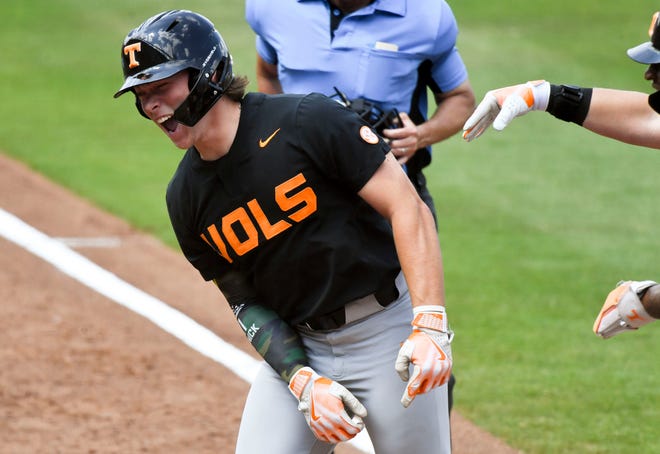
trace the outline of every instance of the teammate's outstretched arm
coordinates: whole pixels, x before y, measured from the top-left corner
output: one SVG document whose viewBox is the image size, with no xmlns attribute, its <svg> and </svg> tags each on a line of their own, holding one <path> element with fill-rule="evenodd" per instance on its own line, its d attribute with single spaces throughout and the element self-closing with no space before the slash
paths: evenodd
<svg viewBox="0 0 660 454">
<path fill-rule="evenodd" d="M 445 307 L 444 282 L 441 252 L 434 220 L 430 210 L 421 199 L 392 154 L 388 153 L 385 161 L 358 194 L 391 223 L 398 256 L 410 292 L 414 315 L 411 334 L 403 344 L 395 362 L 395 369 L 407 385 L 401 400 L 403 406 L 408 407 L 416 396 L 446 383 L 451 375 L 452 359 L 450 343 L 453 336 L 448 327 Z"/>
<path fill-rule="evenodd" d="M 603 136 L 634 145 L 660 149 L 660 116 L 649 104 L 649 95 L 640 92 L 601 88 L 594 88 L 589 111 L 583 123 L 583 127 Z"/>
<path fill-rule="evenodd" d="M 534 110 L 547 111 L 557 118 L 580 125 L 598 134 L 630 144 L 660 149 L 660 116 L 649 106 L 648 95 L 638 92 L 598 88 L 586 88 L 568 85 L 555 85 L 543 80 L 539 80 L 501 88 L 489 91 L 463 126 L 463 136 L 465 140 L 471 141 L 481 136 L 491 124 L 495 130 L 502 130 L 516 118 Z"/>
<path fill-rule="evenodd" d="M 303 413 L 310 428 L 318 439 L 332 443 L 349 440 L 359 433 L 364 427 L 363 419 L 367 414 L 365 407 L 341 384 L 319 375 L 310 367 L 301 340 L 297 333 L 272 310 L 257 303 L 254 293 L 241 274 L 237 272 L 230 272 L 214 280 L 232 308 L 239 324 L 253 346 L 264 359 L 288 384 L 289 389 L 299 402 L 298 409 Z M 314 411 L 314 418 L 311 417 L 310 411 Z"/>
</svg>

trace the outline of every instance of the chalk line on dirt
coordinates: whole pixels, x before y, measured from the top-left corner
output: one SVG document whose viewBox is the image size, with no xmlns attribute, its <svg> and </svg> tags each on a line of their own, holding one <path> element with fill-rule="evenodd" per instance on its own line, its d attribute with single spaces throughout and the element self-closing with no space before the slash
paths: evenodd
<svg viewBox="0 0 660 454">
<path fill-rule="evenodd" d="M 124 281 L 73 250 L 61 241 L 55 240 L 0 208 L 0 235 L 15 243 L 53 265 L 59 270 L 119 304 L 145 317 L 195 350 L 222 364 L 246 381 L 252 383 L 260 363 L 239 349 L 228 343 L 200 324 L 154 297 Z"/>
<path fill-rule="evenodd" d="M 0 235 L 46 261 L 64 273 L 115 302 L 143 316 L 193 349 L 223 365 L 248 383 L 252 383 L 261 363 L 182 313 L 147 293 L 135 287 L 71 249 L 65 242 L 52 238 L 31 226 L 12 214 L 0 208 Z M 349 443 L 365 454 L 374 453 L 373 448 L 367 434 L 363 431 Z"/>
</svg>

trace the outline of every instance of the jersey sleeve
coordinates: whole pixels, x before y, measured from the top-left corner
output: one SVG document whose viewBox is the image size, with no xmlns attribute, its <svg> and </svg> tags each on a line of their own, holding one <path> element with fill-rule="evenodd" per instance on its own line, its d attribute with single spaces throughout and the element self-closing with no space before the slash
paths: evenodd
<svg viewBox="0 0 660 454">
<path fill-rule="evenodd" d="M 438 31 L 435 42 L 435 49 L 434 53 L 435 57 L 432 61 L 432 78 L 441 90 L 445 92 L 453 90 L 466 80 L 468 76 L 467 69 L 457 48 L 456 43 L 458 32 L 458 25 L 452 10 L 446 2 L 442 2 L 441 20 L 439 21 Z"/>
<path fill-rule="evenodd" d="M 218 259 L 217 252 L 208 245 L 202 237 L 196 234 L 191 224 L 194 217 L 191 209 L 192 203 L 184 198 L 182 191 L 176 189 L 182 183 L 175 177 L 168 186 L 166 198 L 168 212 L 175 235 L 181 250 L 186 258 L 200 273 L 205 280 L 209 281 L 218 277 L 227 271 L 228 267 L 224 266 L 222 261 Z"/>
<path fill-rule="evenodd" d="M 256 35 L 255 42 L 256 51 L 263 60 L 270 64 L 277 64 L 278 59 L 276 49 L 267 41 L 265 31 L 263 28 L 263 23 L 261 20 L 263 16 L 269 17 L 269 12 L 264 9 L 268 7 L 267 3 L 273 0 L 266 0 L 266 2 L 262 0 L 247 0 L 245 6 L 245 19 Z"/>
<path fill-rule="evenodd" d="M 327 177 L 341 183 L 343 187 L 355 192 L 359 191 L 381 165 L 390 149 L 383 139 L 374 132 L 358 115 L 339 103 L 323 95 L 315 93 L 307 96 L 301 101 L 297 114 L 296 123 L 301 148 L 321 171 Z"/>
</svg>

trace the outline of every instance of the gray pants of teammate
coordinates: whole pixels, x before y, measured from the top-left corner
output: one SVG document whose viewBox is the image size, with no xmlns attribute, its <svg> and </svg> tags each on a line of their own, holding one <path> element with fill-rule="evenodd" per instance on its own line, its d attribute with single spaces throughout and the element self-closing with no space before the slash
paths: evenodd
<svg viewBox="0 0 660 454">
<path fill-rule="evenodd" d="M 300 333 L 312 368 L 318 373 L 339 382 L 352 392 L 365 406 L 368 412 L 365 424 L 377 454 L 451 453 L 447 391 L 447 385 L 417 396 L 409 408 L 405 409 L 400 402 L 405 385 L 393 368 L 400 345 L 410 335 L 412 314 L 409 293 L 404 288 L 399 299 L 381 311 L 333 331 L 314 331 L 301 329 Z M 253 383 L 246 402 L 239 432 L 236 453 L 241 454 L 267 453 L 272 454 L 328 454 L 334 446 L 316 439 L 307 424 L 302 413 L 297 410 L 297 401 L 289 391 L 287 385 L 268 365 L 264 364 Z"/>
</svg>

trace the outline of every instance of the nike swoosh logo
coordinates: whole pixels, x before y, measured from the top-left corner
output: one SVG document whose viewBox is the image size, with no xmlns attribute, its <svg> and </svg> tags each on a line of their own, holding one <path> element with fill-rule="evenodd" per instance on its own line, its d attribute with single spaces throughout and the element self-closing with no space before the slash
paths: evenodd
<svg viewBox="0 0 660 454">
<path fill-rule="evenodd" d="M 311 401 L 311 410 L 310 415 L 312 420 L 314 421 L 318 421 L 320 418 L 320 416 L 317 416 L 315 410 L 314 399 L 310 399 Z"/>
<path fill-rule="evenodd" d="M 280 130 L 281 128 L 276 129 L 271 135 L 264 140 L 260 139 L 259 142 L 259 147 L 262 148 L 266 147 L 269 143 L 277 134 Z"/>
</svg>

